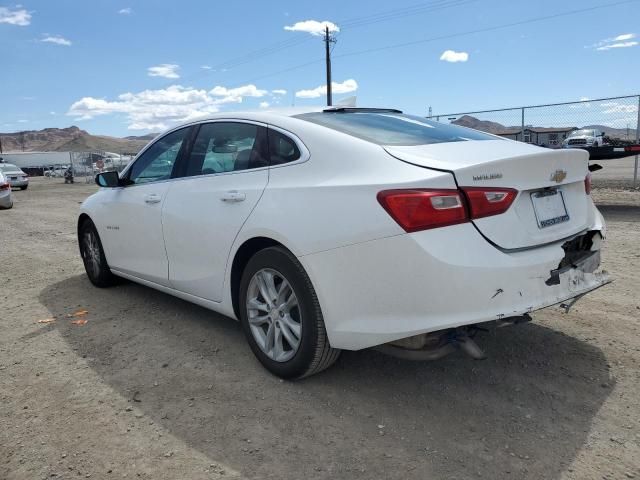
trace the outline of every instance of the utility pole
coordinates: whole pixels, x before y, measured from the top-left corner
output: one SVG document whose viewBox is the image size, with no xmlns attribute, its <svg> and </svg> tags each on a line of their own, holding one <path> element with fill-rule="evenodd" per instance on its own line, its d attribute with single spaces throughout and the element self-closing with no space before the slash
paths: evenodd
<svg viewBox="0 0 640 480">
<path fill-rule="evenodd" d="M 331 71 L 330 44 L 336 42 L 335 38 L 330 35 L 328 26 L 325 26 L 325 34 L 324 38 L 325 46 L 326 68 L 327 86 L 327 105 L 330 106 L 332 105 L 332 76 Z"/>
</svg>

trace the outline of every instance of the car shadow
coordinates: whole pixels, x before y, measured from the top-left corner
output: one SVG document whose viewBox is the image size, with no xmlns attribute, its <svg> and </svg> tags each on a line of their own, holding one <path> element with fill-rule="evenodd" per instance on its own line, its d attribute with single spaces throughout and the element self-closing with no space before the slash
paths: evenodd
<svg viewBox="0 0 640 480">
<path fill-rule="evenodd" d="M 130 282 L 110 289 L 95 289 L 84 276 L 74 276 L 46 288 L 40 295 L 40 302 L 61 319 L 54 326 L 77 354 L 83 357 L 104 381 L 152 419 L 192 447 L 252 478 L 298 479 L 307 478 L 558 478 L 585 443 L 593 419 L 613 387 L 602 351 L 584 342 L 535 323 L 500 329 L 482 336 L 478 341 L 490 357 L 478 362 L 458 354 L 431 363 L 411 362 L 388 357 L 374 351 L 344 352 L 337 364 L 328 371 L 298 382 L 284 382 L 267 373 L 253 357 L 237 322 L 181 300 Z M 64 316 L 79 307 L 88 310 L 86 326 L 74 326 Z"/>
</svg>

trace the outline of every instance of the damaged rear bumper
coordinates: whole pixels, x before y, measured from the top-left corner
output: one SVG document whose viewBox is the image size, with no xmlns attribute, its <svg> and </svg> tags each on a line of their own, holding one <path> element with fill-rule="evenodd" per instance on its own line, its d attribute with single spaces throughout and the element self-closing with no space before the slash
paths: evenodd
<svg viewBox="0 0 640 480">
<path fill-rule="evenodd" d="M 489 244 L 469 223 L 391 237 L 298 257 L 316 288 L 331 345 L 335 348 L 358 350 L 430 332 L 520 316 L 579 297 L 610 282 L 609 274 L 598 270 L 604 225 L 595 225 L 591 231 L 565 241 L 517 252 L 502 251 Z"/>
</svg>

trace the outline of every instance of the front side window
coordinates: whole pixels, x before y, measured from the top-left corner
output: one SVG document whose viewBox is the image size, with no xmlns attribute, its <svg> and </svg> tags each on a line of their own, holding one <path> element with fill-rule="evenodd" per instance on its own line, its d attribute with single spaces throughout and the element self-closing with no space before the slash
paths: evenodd
<svg viewBox="0 0 640 480">
<path fill-rule="evenodd" d="M 157 141 L 146 150 L 134 163 L 128 173 L 128 184 L 138 184 L 170 179 L 174 165 L 191 128 L 187 127 L 170 133 Z"/>
<path fill-rule="evenodd" d="M 266 149 L 266 128 L 254 124 L 235 122 L 215 122 L 201 125 L 193 146 L 187 165 L 186 176 L 216 174 L 262 167 L 267 166 Z"/>
</svg>

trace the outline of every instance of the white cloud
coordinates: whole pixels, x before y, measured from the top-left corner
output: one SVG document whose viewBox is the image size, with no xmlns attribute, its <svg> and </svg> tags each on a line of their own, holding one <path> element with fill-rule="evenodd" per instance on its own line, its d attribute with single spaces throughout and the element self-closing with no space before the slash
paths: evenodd
<svg viewBox="0 0 640 480">
<path fill-rule="evenodd" d="M 63 46 L 71 46 L 72 42 L 59 35 L 51 35 L 45 34 L 45 36 L 40 40 L 41 42 L 50 43 Z"/>
<path fill-rule="evenodd" d="M 623 34 L 619 35 L 612 40 L 614 41 L 625 41 L 630 40 L 636 37 L 637 36 L 633 33 L 628 33 L 630 34 Z"/>
<path fill-rule="evenodd" d="M 199 68 L 206 70 L 211 70 L 212 68 L 211 66 L 207 65 L 201 65 L 201 67 Z"/>
<path fill-rule="evenodd" d="M 440 60 L 453 63 L 464 62 L 468 61 L 469 55 L 467 52 L 458 52 L 451 50 L 445 50 L 440 57 Z"/>
<path fill-rule="evenodd" d="M 635 46 L 639 45 L 637 41 L 630 41 L 626 42 L 621 42 L 609 44 L 602 46 L 597 48 L 598 51 L 604 51 L 616 48 L 626 48 Z"/>
<path fill-rule="evenodd" d="M 118 13 L 124 15 L 129 15 L 133 12 L 132 8 L 128 7 L 124 8 L 123 8 L 119 10 L 118 9 Z"/>
<path fill-rule="evenodd" d="M 56 115 L 56 112 L 54 111 L 50 111 L 49 114 L 52 115 Z"/>
<path fill-rule="evenodd" d="M 235 99 L 243 97 L 263 97 L 268 93 L 267 90 L 258 89 L 254 84 L 249 84 L 247 85 L 230 89 L 220 86 L 214 87 L 209 93 L 214 96 L 230 99 L 225 103 L 237 101 Z"/>
<path fill-rule="evenodd" d="M 19 7 L 22 7 L 19 4 L 14 11 L 6 7 L 0 7 L 0 24 L 4 23 L 19 26 L 28 26 L 31 22 L 32 15 L 26 10 Z"/>
<path fill-rule="evenodd" d="M 625 34 L 621 34 L 615 37 L 604 39 L 594 44 L 589 48 L 594 48 L 599 51 L 606 51 L 612 49 L 623 48 L 627 48 L 637 46 L 640 42 L 633 40 L 638 36 L 634 33 L 627 33 Z"/>
<path fill-rule="evenodd" d="M 154 77 L 161 77 L 165 78 L 174 79 L 180 78 L 180 76 L 177 72 L 180 67 L 175 64 L 160 64 L 160 65 L 149 67 L 147 70 L 149 76 Z"/>
<path fill-rule="evenodd" d="M 601 112 L 604 114 L 623 113 L 636 113 L 638 110 L 638 105 L 635 103 L 631 104 L 627 103 L 627 104 L 621 102 L 613 101 L 608 102 L 604 102 L 599 105 L 605 109 Z"/>
<path fill-rule="evenodd" d="M 324 21 L 320 22 L 315 20 L 307 20 L 305 21 L 301 21 L 289 26 L 285 26 L 284 29 L 288 31 L 295 31 L 306 32 L 316 36 L 323 35 L 327 26 L 330 32 L 339 32 L 340 30 L 338 26 L 332 22 L 328 21 Z"/>
<path fill-rule="evenodd" d="M 283 89 L 275 89 L 270 92 L 274 95 L 285 95 L 287 94 L 287 90 Z"/>
<path fill-rule="evenodd" d="M 24 119 L 20 119 L 19 118 L 18 123 L 28 123 L 28 120 Z"/>
<path fill-rule="evenodd" d="M 358 90 L 358 83 L 353 79 L 348 79 L 341 83 L 332 82 L 332 93 L 337 94 L 349 93 Z M 313 89 L 296 91 L 295 96 L 298 98 L 318 98 L 325 95 L 327 91 L 326 84 Z"/>
<path fill-rule="evenodd" d="M 259 107 L 262 108 L 268 108 L 270 105 L 270 103 L 265 101 L 261 102 L 260 101 Z"/>
<path fill-rule="evenodd" d="M 108 100 L 103 98 L 85 97 L 72 104 L 67 114 L 74 117 L 78 120 L 87 120 L 99 116 L 118 114 L 123 114 L 127 116 L 129 129 L 136 130 L 163 130 L 176 123 L 185 122 L 209 115 L 218 111 L 221 104 L 236 103 L 242 103 L 245 97 L 261 97 L 267 94 L 266 90 L 259 89 L 254 85 L 246 85 L 235 88 L 228 88 L 221 86 L 216 86 L 210 91 L 177 85 L 173 85 L 164 89 L 146 90 L 135 93 L 128 92 L 120 95 L 114 100 Z"/>
</svg>

